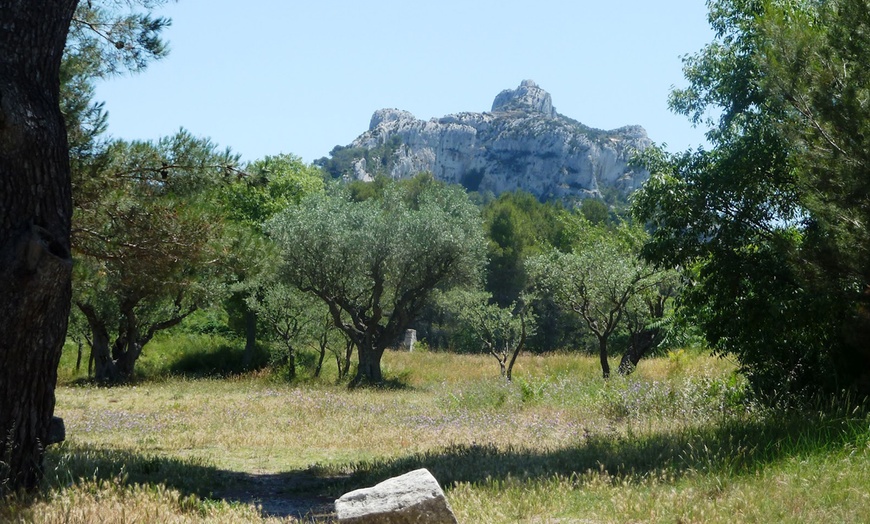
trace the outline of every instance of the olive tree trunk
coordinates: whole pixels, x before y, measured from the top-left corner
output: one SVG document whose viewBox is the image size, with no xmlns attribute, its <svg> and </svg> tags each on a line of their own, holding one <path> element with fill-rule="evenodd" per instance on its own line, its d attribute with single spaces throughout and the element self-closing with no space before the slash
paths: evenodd
<svg viewBox="0 0 870 524">
<path fill-rule="evenodd" d="M 71 295 L 70 221 L 72 210 L 67 134 L 59 106 L 59 69 L 70 20 L 77 4 L 77 0 L 0 0 L 0 492 L 35 488 L 41 479 L 44 448 L 48 442 L 55 401 L 57 368 L 66 334 Z"/>
<path fill-rule="evenodd" d="M 605 379 L 610 378 L 610 368 L 608 360 L 608 336 L 598 336 L 599 346 L 599 357 L 602 370 L 602 374 Z"/>
<path fill-rule="evenodd" d="M 381 367 L 381 361 L 385 348 L 379 348 L 371 344 L 366 344 L 365 342 L 358 346 L 359 363 L 357 373 L 352 382 L 352 385 L 371 384 L 379 384 L 383 383 L 383 377 Z"/>
<path fill-rule="evenodd" d="M 640 361 L 651 349 L 655 347 L 659 340 L 659 329 L 644 329 L 631 335 L 629 341 L 629 347 L 622 357 L 618 370 L 621 375 L 628 375 L 633 373 Z"/>
</svg>

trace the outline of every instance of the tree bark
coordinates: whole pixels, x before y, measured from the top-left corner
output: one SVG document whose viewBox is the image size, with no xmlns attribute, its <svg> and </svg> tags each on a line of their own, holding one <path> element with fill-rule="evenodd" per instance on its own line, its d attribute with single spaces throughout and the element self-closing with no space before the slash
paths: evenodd
<svg viewBox="0 0 870 524">
<path fill-rule="evenodd" d="M 127 344 L 127 350 L 121 353 L 115 361 L 115 365 L 117 372 L 116 382 L 125 382 L 131 380 L 134 375 L 135 365 L 142 351 L 144 344 L 137 339 L 134 339 Z"/>
<path fill-rule="evenodd" d="M 118 373 L 110 349 L 110 342 L 108 330 L 105 324 L 97 316 L 94 310 L 90 306 L 83 304 L 78 304 L 79 309 L 83 312 L 88 322 L 91 333 L 91 355 L 90 359 L 93 363 L 94 377 L 98 382 L 113 382 L 117 380 Z M 90 372 L 90 362 L 89 364 L 89 374 Z"/>
<path fill-rule="evenodd" d="M 0 492 L 36 488 L 41 478 L 44 447 L 48 443 L 54 407 L 57 369 L 66 333 L 71 295 L 70 223 L 72 210 L 68 148 L 65 125 L 59 107 L 59 69 L 70 20 L 77 4 L 77 0 L 1 0 L 0 5 L 0 298 L 0 442 Z"/>
<path fill-rule="evenodd" d="M 77 357 L 76 359 L 75 370 L 77 374 L 80 370 L 83 353 L 83 342 L 80 340 L 76 340 L 77 348 Z"/>
<path fill-rule="evenodd" d="M 242 364 L 245 369 L 249 369 L 253 361 L 253 357 L 256 349 L 256 337 L 257 317 L 255 312 L 245 304 L 245 310 L 244 314 L 246 341 L 243 356 L 243 360 Z"/>
<path fill-rule="evenodd" d="M 512 370 L 519 354 L 521 353 L 524 347 L 527 335 L 525 319 L 524 313 L 521 313 L 521 336 L 520 341 L 514 349 L 507 370 L 506 378 L 508 382 L 512 382 Z"/>
<path fill-rule="evenodd" d="M 600 361 L 602 369 L 603 378 L 607 379 L 610 375 L 610 368 L 608 359 L 607 336 L 603 337 L 599 337 L 599 353 Z"/>
<path fill-rule="evenodd" d="M 327 349 L 327 335 L 325 331 L 319 342 L 319 355 L 317 364 L 314 373 L 314 377 L 318 377 L 320 376 Z M 339 370 L 339 376 L 340 374 L 340 368 Z"/>
<path fill-rule="evenodd" d="M 355 344 L 351 339 L 347 339 L 346 342 L 344 361 L 343 373 L 341 377 L 342 378 L 349 373 L 353 351 Z"/>
<path fill-rule="evenodd" d="M 657 341 L 659 329 L 645 329 L 631 334 L 628 350 L 624 353 L 617 371 L 623 375 L 629 375 L 634 371 L 640 360 L 644 357 L 646 353 L 656 345 Z"/>
<path fill-rule="evenodd" d="M 287 366 L 287 379 L 291 381 L 295 379 L 297 375 L 295 350 L 292 346 L 288 345 Z"/>
<path fill-rule="evenodd" d="M 379 384 L 383 383 L 383 378 L 380 364 L 384 349 L 363 344 L 358 346 L 359 358 L 359 364 L 356 375 L 352 382 L 354 386 L 365 384 Z"/>
</svg>

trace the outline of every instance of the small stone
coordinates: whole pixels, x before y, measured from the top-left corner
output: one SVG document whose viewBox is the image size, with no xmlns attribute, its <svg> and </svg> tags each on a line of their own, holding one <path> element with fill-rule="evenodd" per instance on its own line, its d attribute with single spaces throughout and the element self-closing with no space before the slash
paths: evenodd
<svg viewBox="0 0 870 524">
<path fill-rule="evenodd" d="M 417 340 L 416 334 L 416 330 L 412 329 L 407 329 L 405 333 L 404 339 L 402 344 L 402 348 L 407 351 L 412 352 L 415 344 Z"/>
<path fill-rule="evenodd" d="M 63 419 L 54 415 L 50 422 L 48 435 L 46 445 L 50 445 L 60 443 L 65 440 L 65 425 Z"/>
</svg>

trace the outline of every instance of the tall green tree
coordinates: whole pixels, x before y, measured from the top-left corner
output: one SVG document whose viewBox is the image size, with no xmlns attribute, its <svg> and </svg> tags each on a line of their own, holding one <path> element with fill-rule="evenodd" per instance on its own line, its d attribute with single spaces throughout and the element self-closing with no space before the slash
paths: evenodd
<svg viewBox="0 0 870 524">
<path fill-rule="evenodd" d="M 251 363 L 257 340 L 257 310 L 249 305 L 259 303 L 263 298 L 264 289 L 273 284 L 277 257 L 275 251 L 265 237 L 263 227 L 266 221 L 289 206 L 297 205 L 304 195 L 325 190 L 322 172 L 317 168 L 305 165 L 300 158 L 289 154 L 267 156 L 246 166 L 242 175 L 220 189 L 218 198 L 229 221 L 236 225 L 235 231 L 239 238 L 239 248 L 234 250 L 228 268 L 233 272 L 236 283 L 225 303 L 232 325 L 242 325 L 246 341 L 243 360 L 245 367 Z M 273 322 L 269 322 L 271 330 L 276 326 Z"/>
<path fill-rule="evenodd" d="M 498 198 L 481 208 L 488 240 L 488 261 L 486 275 L 486 288 L 500 305 L 506 306 L 518 300 L 521 293 L 526 288 L 528 277 L 524 262 L 530 257 L 542 253 L 553 247 L 564 248 L 563 230 L 569 213 L 559 205 L 539 202 L 532 194 L 521 191 L 502 193 Z"/>
<path fill-rule="evenodd" d="M 299 157 L 289 154 L 280 154 L 263 158 L 253 162 L 245 167 L 244 174 L 231 184 L 221 190 L 221 197 L 230 219 L 241 223 L 257 231 L 262 231 L 265 223 L 275 215 L 290 206 L 297 205 L 305 195 L 324 191 L 324 182 L 322 173 L 318 168 L 306 165 Z"/>
<path fill-rule="evenodd" d="M 669 155 L 651 149 L 646 159 L 653 176 L 635 200 L 635 214 L 654 228 L 645 252 L 652 261 L 687 268 L 695 280 L 684 295 L 682 311 L 700 326 L 714 350 L 736 356 L 756 392 L 773 400 L 786 400 L 845 389 L 870 392 L 870 275 L 868 222 L 870 215 L 867 168 L 868 90 L 866 65 L 870 52 L 870 5 L 861 0 L 835 0 L 828 2 L 721 0 L 710 3 L 710 19 L 717 39 L 686 60 L 684 69 L 690 87 L 673 91 L 671 107 L 698 123 L 707 122 L 712 149 Z"/>
<path fill-rule="evenodd" d="M 379 383 L 383 381 L 380 363 L 384 350 L 397 342 L 398 338 L 418 316 L 435 288 L 478 282 L 484 257 L 484 242 L 479 212 L 460 189 L 431 181 L 415 194 L 399 184 L 390 185 L 382 196 L 359 202 L 353 201 L 340 192 L 312 195 L 305 198 L 299 207 L 292 207 L 276 216 L 270 223 L 268 230 L 280 247 L 283 261 L 282 275 L 288 283 L 319 298 L 328 307 L 334 323 L 352 340 L 357 349 L 359 364 L 354 383 Z"/>
<path fill-rule="evenodd" d="M 232 250 L 226 242 L 220 212 L 211 203 L 214 193 L 229 176 L 235 176 L 236 157 L 228 151 L 220 151 L 208 140 L 198 139 L 184 131 L 156 142 L 112 142 L 105 155 L 109 162 L 92 176 L 76 195 L 73 234 L 73 248 L 77 258 L 74 301 L 89 323 L 97 379 L 103 381 L 129 380 L 144 347 L 157 332 L 176 325 L 199 307 L 212 301 L 221 292 L 226 274 L 223 266 Z"/>
</svg>

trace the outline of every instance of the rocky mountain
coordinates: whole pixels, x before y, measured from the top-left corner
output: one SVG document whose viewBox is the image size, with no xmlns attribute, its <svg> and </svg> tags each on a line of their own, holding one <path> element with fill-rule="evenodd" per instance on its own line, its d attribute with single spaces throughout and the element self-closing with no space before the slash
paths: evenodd
<svg viewBox="0 0 870 524">
<path fill-rule="evenodd" d="M 500 192 L 523 189 L 542 199 L 577 199 L 615 193 L 624 196 L 640 186 L 650 176 L 645 171 L 629 166 L 630 156 L 652 144 L 641 126 L 628 126 L 609 131 L 594 129 L 556 112 L 550 95 L 530 80 L 524 80 L 517 89 L 503 91 L 496 96 L 490 112 L 479 113 L 465 112 L 425 121 L 417 119 L 409 112 L 396 109 L 381 109 L 374 113 L 368 130 L 347 147 L 333 149 L 331 158 L 317 161 L 334 175 L 367 180 L 378 174 L 401 179 L 427 170 L 440 180 L 462 184 L 470 190 Z"/>
</svg>

